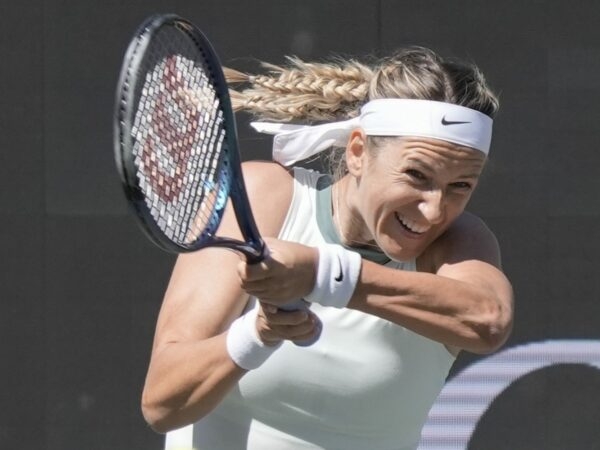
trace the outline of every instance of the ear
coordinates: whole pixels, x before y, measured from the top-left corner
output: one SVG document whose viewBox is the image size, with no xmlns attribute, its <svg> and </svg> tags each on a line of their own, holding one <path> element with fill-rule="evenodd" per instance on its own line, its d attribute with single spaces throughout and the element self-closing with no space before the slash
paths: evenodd
<svg viewBox="0 0 600 450">
<path fill-rule="evenodd" d="M 346 147 L 346 162 L 349 174 L 358 177 L 361 175 L 366 158 L 366 144 L 367 138 L 363 128 L 357 128 L 352 131 Z"/>
</svg>

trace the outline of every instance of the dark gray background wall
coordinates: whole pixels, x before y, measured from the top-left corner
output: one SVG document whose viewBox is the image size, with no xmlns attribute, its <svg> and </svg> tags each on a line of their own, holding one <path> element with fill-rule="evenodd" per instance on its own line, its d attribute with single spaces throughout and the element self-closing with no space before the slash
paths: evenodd
<svg viewBox="0 0 600 450">
<path fill-rule="evenodd" d="M 600 339 L 599 127 L 600 77 L 600 4 L 592 1 L 442 0 L 401 1 L 387 0 L 216 0 L 174 1 L 24 0 L 0 4 L 0 218 L 1 284 L 0 321 L 0 447 L 56 450 L 161 449 L 163 438 L 146 428 L 139 410 L 140 393 L 151 346 L 154 323 L 174 258 L 148 244 L 128 214 L 113 162 L 111 125 L 114 90 L 123 52 L 133 31 L 146 16 L 158 12 L 175 12 L 192 20 L 210 36 L 224 63 L 240 69 L 254 64 L 256 58 L 280 64 L 287 53 L 314 59 L 336 54 L 383 54 L 405 44 L 417 44 L 477 62 L 501 97 L 502 109 L 496 123 L 490 165 L 469 209 L 483 216 L 501 240 L 505 270 L 514 283 L 517 299 L 515 330 L 506 347 L 553 339 Z M 471 449 L 600 449 L 600 433 L 592 418 L 599 418 L 600 373 L 588 367 L 569 364 L 526 376 L 502 395 L 483 418 L 471 442 Z M 269 141 L 251 133 L 243 116 L 239 128 L 244 159 L 268 158 Z M 453 374 L 481 359 L 462 355 Z"/>
</svg>

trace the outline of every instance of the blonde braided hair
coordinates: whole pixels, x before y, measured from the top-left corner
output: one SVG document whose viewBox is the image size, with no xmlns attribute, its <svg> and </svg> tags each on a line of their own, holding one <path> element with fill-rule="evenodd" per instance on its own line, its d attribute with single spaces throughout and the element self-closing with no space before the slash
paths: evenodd
<svg viewBox="0 0 600 450">
<path fill-rule="evenodd" d="M 368 101 L 378 98 L 406 98 L 435 100 L 454 103 L 472 108 L 493 117 L 498 109 L 498 101 L 487 85 L 484 77 L 476 66 L 455 60 L 442 58 L 431 50 L 420 47 L 410 47 L 399 51 L 393 55 L 370 64 L 362 63 L 355 59 L 344 60 L 339 58 L 326 62 L 307 62 L 295 57 L 287 57 L 287 66 L 262 63 L 267 73 L 255 75 L 243 73 L 230 68 L 225 68 L 225 75 L 230 87 L 232 104 L 235 111 L 246 110 L 262 120 L 312 122 L 341 120 L 357 116 L 362 105 Z M 240 90 L 234 89 L 238 85 L 246 85 Z"/>
<path fill-rule="evenodd" d="M 232 103 L 234 110 L 247 110 L 265 120 L 286 121 L 305 121 L 312 122 L 351 118 L 357 115 L 359 108 L 365 101 L 373 74 L 372 69 L 357 61 L 353 60 L 330 63 L 309 63 L 293 57 L 287 57 L 288 66 L 284 67 L 265 63 L 261 64 L 269 73 L 261 75 L 250 75 L 225 67 L 225 76 L 230 85 L 245 83 L 251 86 L 241 91 L 230 90 Z"/>
<path fill-rule="evenodd" d="M 482 73 L 475 65 L 452 59 L 444 59 L 431 50 L 423 47 L 409 47 L 400 50 L 391 56 L 368 64 L 352 59 L 335 59 L 329 62 L 306 62 L 294 57 L 288 57 L 286 66 L 261 63 L 266 70 L 265 74 L 253 75 L 226 68 L 225 75 L 230 87 L 232 104 L 235 111 L 248 111 L 258 119 L 283 122 L 310 123 L 348 119 L 357 116 L 362 105 L 377 98 L 399 98 L 432 100 L 453 103 L 477 110 L 493 118 L 499 109 L 498 99 L 489 87 Z M 326 155 L 333 172 L 339 176 L 345 172 L 345 165 L 338 152 Z M 394 139 L 369 136 L 368 141 L 374 149 L 382 139 Z M 234 89 L 239 85 L 247 85 L 240 89 Z"/>
</svg>

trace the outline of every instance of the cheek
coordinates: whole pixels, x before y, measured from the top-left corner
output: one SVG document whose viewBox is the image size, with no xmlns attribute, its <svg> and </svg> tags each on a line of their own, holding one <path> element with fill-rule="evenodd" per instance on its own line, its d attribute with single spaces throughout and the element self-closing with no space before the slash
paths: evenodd
<svg viewBox="0 0 600 450">
<path fill-rule="evenodd" d="M 373 200 L 379 203 L 382 209 L 382 212 L 393 212 L 411 206 L 416 206 L 423 197 L 423 193 L 419 190 L 405 183 L 389 183 L 378 187 L 373 194 Z"/>
<path fill-rule="evenodd" d="M 386 228 L 392 223 L 396 224 L 395 213 L 417 205 L 418 193 L 416 194 L 410 188 L 388 185 L 379 187 L 371 191 L 369 199 L 363 211 L 369 213 L 365 220 L 369 227 L 373 231 L 379 229 Z"/>
<path fill-rule="evenodd" d="M 370 191 L 364 195 L 363 195 L 359 204 L 359 210 L 363 220 L 367 225 L 371 229 L 372 229 L 377 212 L 381 209 L 381 202 L 377 195 L 376 196 L 376 191 Z"/>
<path fill-rule="evenodd" d="M 462 213 L 465 209 L 471 197 L 471 193 L 467 195 L 462 195 L 455 198 L 451 198 L 448 202 L 447 206 L 448 210 L 448 213 L 452 216 L 456 217 Z"/>
<path fill-rule="evenodd" d="M 366 228 L 365 231 L 371 234 L 377 229 L 380 218 L 384 215 L 386 210 L 389 206 L 389 199 L 381 194 L 386 190 L 382 190 L 381 186 L 377 185 L 374 183 L 360 190 L 360 191 L 355 198 L 355 205 L 361 220 Z"/>
</svg>

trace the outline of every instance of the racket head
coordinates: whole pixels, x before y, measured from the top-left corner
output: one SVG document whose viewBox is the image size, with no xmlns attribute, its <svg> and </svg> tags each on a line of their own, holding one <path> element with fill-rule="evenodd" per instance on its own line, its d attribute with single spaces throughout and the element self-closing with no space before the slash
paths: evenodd
<svg viewBox="0 0 600 450">
<path fill-rule="evenodd" d="M 164 250 L 177 253 L 190 252 L 211 245 L 232 247 L 260 260 L 264 245 L 254 223 L 245 191 L 237 142 L 237 132 L 226 83 L 217 54 L 204 34 L 190 22 L 174 14 L 162 14 L 150 17 L 138 28 L 127 49 L 118 82 L 114 116 L 114 145 L 116 165 L 130 206 L 149 239 Z M 240 224 L 246 242 L 225 238 L 218 238 L 215 234 L 222 218 L 229 196 L 233 202 L 237 217 L 245 222 Z"/>
</svg>

